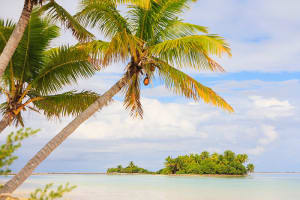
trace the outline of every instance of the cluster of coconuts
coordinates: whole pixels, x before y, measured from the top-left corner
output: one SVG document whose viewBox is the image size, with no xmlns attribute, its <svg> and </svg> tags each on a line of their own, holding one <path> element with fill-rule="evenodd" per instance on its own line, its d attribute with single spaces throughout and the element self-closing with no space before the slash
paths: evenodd
<svg viewBox="0 0 300 200">
<path fill-rule="evenodd" d="M 149 85 L 149 81 L 150 82 L 148 74 L 146 74 L 146 76 L 143 82 L 145 86 Z M 150 71 L 153 72 L 155 71 L 155 66 L 151 65 L 150 67 Z"/>
</svg>

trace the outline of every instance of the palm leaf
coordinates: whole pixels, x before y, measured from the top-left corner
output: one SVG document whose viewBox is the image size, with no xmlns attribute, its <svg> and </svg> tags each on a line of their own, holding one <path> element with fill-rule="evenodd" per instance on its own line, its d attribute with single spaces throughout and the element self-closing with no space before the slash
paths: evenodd
<svg viewBox="0 0 300 200">
<path fill-rule="evenodd" d="M 106 66 L 103 62 L 104 59 L 107 51 L 110 45 L 110 42 L 108 42 L 100 40 L 94 40 L 94 41 L 82 43 L 78 44 L 77 47 L 78 48 L 83 50 L 89 54 L 91 59 L 90 60 L 93 64 L 99 68 L 99 69 Z"/>
<path fill-rule="evenodd" d="M 62 7 L 53 0 L 54 1 L 51 1 L 47 4 L 41 7 L 40 12 L 40 13 L 44 13 L 46 12 L 50 19 L 54 21 L 58 21 L 67 28 L 72 30 L 73 35 L 79 40 L 81 41 L 85 41 L 90 40 L 94 38 L 93 34 L 92 34 L 88 31 L 70 14 Z"/>
<path fill-rule="evenodd" d="M 153 12 L 153 8 L 151 5 L 151 9 L 145 9 L 141 7 L 137 6 L 132 6 L 130 12 L 129 10 L 129 14 L 130 18 L 129 17 L 130 24 L 132 24 L 133 29 L 132 31 L 137 37 L 146 41 L 153 36 L 154 32 L 151 25 L 152 19 L 151 17 Z"/>
<path fill-rule="evenodd" d="M 0 52 L 2 52 L 10 36 L 14 29 L 15 25 L 12 20 L 4 20 L 0 19 Z M 9 64 L 9 69 L 5 71 L 1 79 L 2 84 L 9 85 L 11 84 L 11 78 L 12 80 L 11 74 L 13 73 L 12 64 L 12 59 Z"/>
<path fill-rule="evenodd" d="M 136 37 L 127 33 L 124 29 L 124 31 L 118 33 L 114 36 L 110 42 L 100 40 L 96 40 L 91 42 L 81 43 L 77 45 L 77 49 L 82 49 L 90 55 L 90 61 L 94 64 L 101 68 L 105 67 L 113 62 L 126 61 L 132 56 L 135 57 L 138 52 L 141 52 L 140 46 L 142 45 L 142 41 Z"/>
<path fill-rule="evenodd" d="M 86 109 L 93 103 L 94 103 L 99 96 L 98 94 L 88 91 L 83 91 L 79 93 L 75 91 L 71 91 L 60 94 L 45 96 L 41 97 L 43 98 L 42 100 L 33 102 L 34 106 L 40 111 L 48 118 L 58 118 L 67 116 L 72 115 L 72 116 L 76 116 L 82 112 Z M 38 95 L 30 94 L 32 99 Z"/>
<path fill-rule="evenodd" d="M 19 80 L 29 81 L 35 78 L 40 69 L 43 64 L 43 60 L 44 56 L 43 52 L 49 48 L 50 42 L 54 39 L 58 37 L 59 33 L 59 28 L 51 23 L 48 19 L 41 19 L 39 16 L 37 11 L 35 10 L 31 15 L 29 23 L 24 33 L 24 35 L 17 48 L 12 60 L 14 72 L 14 76 Z"/>
<path fill-rule="evenodd" d="M 151 9 L 146 9 L 142 7 L 138 6 L 131 6 L 131 10 L 129 12 L 130 16 L 130 20 L 131 20 L 135 29 L 136 36 L 137 36 L 146 41 L 154 40 L 152 39 L 167 27 L 168 27 L 170 23 L 177 19 L 178 14 L 181 14 L 187 7 L 188 9 L 188 4 L 191 0 L 165 0 L 163 1 L 152 1 L 150 5 Z"/>
<path fill-rule="evenodd" d="M 233 112 L 233 108 L 223 99 L 211 89 L 203 85 L 188 75 L 175 68 L 171 66 L 165 62 L 158 60 L 156 60 L 156 64 L 158 65 L 159 71 L 158 73 L 161 79 L 164 83 L 168 89 L 172 90 L 175 94 L 184 96 L 187 98 L 192 99 L 196 101 L 202 100 L 207 103 L 214 105 L 230 112 Z"/>
<path fill-rule="evenodd" d="M 0 19 L 0 51 L 2 51 L 4 47 L 2 46 L 5 45 L 9 38 L 9 37 L 13 30 L 15 26 L 15 23 L 11 20 L 6 20 Z"/>
<path fill-rule="evenodd" d="M 149 50 L 154 56 L 179 67 L 187 66 L 188 67 L 192 67 L 196 69 L 203 69 L 215 71 L 219 69 L 213 67 L 215 66 L 210 64 L 212 59 L 207 56 L 210 55 L 220 56 L 225 53 L 231 56 L 231 54 L 229 46 L 223 38 L 216 35 L 193 35 L 191 36 L 187 36 L 172 40 L 167 40 L 163 42 L 157 44 L 150 47 Z"/>
<path fill-rule="evenodd" d="M 105 36 L 106 37 L 110 37 L 110 38 L 114 37 L 117 33 L 121 32 L 125 29 L 128 34 L 130 31 L 129 26 L 126 19 L 122 17 L 119 11 L 117 10 L 115 2 L 107 0 L 83 0 L 81 4 L 81 6 L 82 10 L 78 13 L 76 15 L 76 19 L 80 20 L 79 21 L 87 26 L 93 27 L 97 27 Z"/>
<path fill-rule="evenodd" d="M 178 19 L 178 15 L 182 14 L 185 10 L 189 8 L 189 4 L 192 0 L 163 0 L 165 1 L 161 1 L 158 3 L 153 3 L 157 9 L 153 9 L 154 11 L 153 15 L 152 16 L 152 20 L 151 25 L 154 31 L 154 35 L 158 34 L 169 26 L 169 24 Z"/>
<path fill-rule="evenodd" d="M 143 41 L 131 34 L 127 33 L 125 29 L 123 31 L 116 34 L 111 40 L 107 49 L 104 53 L 103 65 L 107 65 L 113 62 L 117 62 L 121 61 L 123 62 L 127 61 L 131 56 L 135 59 L 137 58 L 137 54 L 141 54 Z"/>
<path fill-rule="evenodd" d="M 130 115 L 134 117 L 138 117 L 143 118 L 143 111 L 142 106 L 140 100 L 140 84 L 139 75 L 138 73 L 134 73 L 133 75 L 126 86 L 123 90 L 125 95 L 124 102 L 124 104 L 125 108 L 130 110 Z"/>
<path fill-rule="evenodd" d="M 124 4 L 130 4 L 138 6 L 145 9 L 150 9 L 151 7 L 151 3 L 152 1 L 156 2 L 160 2 L 162 0 L 114 0 L 115 3 Z"/>
<path fill-rule="evenodd" d="M 88 53 L 83 49 L 78 48 L 74 47 L 63 46 L 61 47 L 49 50 L 46 54 L 47 55 L 44 67 L 40 69 L 39 74 L 32 82 L 33 87 L 37 90 L 43 94 L 53 93 L 59 91 L 64 86 L 69 84 L 76 83 L 78 78 L 86 78 L 90 77 L 95 74 L 96 69 L 89 61 L 90 59 Z"/>
<path fill-rule="evenodd" d="M 208 31 L 207 27 L 197 25 L 181 21 L 177 19 L 172 21 L 171 21 L 168 26 L 164 28 L 164 29 L 157 33 L 151 42 L 152 45 L 157 43 L 162 42 L 166 40 L 171 40 L 176 39 L 187 36 L 196 35 L 200 33 L 208 33 Z"/>
</svg>

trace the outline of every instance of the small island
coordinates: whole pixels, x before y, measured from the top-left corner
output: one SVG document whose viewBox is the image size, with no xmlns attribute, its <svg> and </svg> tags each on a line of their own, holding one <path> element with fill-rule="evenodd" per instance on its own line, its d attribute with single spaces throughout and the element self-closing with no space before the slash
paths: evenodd
<svg viewBox="0 0 300 200">
<path fill-rule="evenodd" d="M 107 169 L 107 173 L 129 173 L 129 174 L 133 173 L 150 174 L 154 174 L 154 172 L 149 171 L 143 168 L 141 168 L 137 166 L 132 162 L 134 161 L 131 161 L 127 167 L 123 168 L 122 165 L 119 165 L 115 168 L 109 168 Z"/>
<path fill-rule="evenodd" d="M 170 175 L 174 174 L 181 175 L 189 174 L 198 175 L 246 175 L 254 171 L 254 165 L 248 162 L 248 154 L 236 154 L 230 150 L 226 150 L 223 154 L 214 153 L 210 154 L 208 151 L 204 151 L 200 154 L 192 154 L 179 156 L 175 158 L 168 156 L 165 160 L 165 168 L 161 169 L 156 172 L 152 172 L 143 168 L 137 166 L 131 161 L 127 167 L 123 168 L 122 165 L 119 165 L 115 168 L 109 168 L 106 173 L 125 173 L 130 174 L 134 173 L 147 174 L 159 174 Z"/>
</svg>

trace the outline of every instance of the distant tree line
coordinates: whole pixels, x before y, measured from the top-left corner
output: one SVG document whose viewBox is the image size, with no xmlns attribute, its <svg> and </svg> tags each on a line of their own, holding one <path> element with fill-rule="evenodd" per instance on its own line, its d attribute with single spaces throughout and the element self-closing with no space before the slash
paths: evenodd
<svg viewBox="0 0 300 200">
<path fill-rule="evenodd" d="M 143 168 L 141 168 L 137 166 L 132 162 L 134 161 L 131 161 L 127 167 L 123 168 L 122 165 L 119 165 L 115 168 L 109 168 L 107 169 L 107 173 L 139 173 L 148 174 L 153 173 L 155 172 L 151 172 Z"/>
<path fill-rule="evenodd" d="M 252 164 L 245 165 L 248 161 L 248 154 L 237 154 L 237 155 L 233 152 L 228 150 L 221 154 L 215 153 L 211 154 L 205 150 L 200 154 L 194 154 L 179 156 L 176 158 L 168 157 L 166 158 L 165 167 L 157 172 L 160 174 L 215 174 L 238 175 L 244 175 L 248 173 L 254 171 L 254 165 Z"/>
<path fill-rule="evenodd" d="M 231 175 L 245 175 L 254 171 L 254 165 L 250 163 L 247 165 L 248 159 L 248 154 L 236 154 L 228 149 L 222 154 L 215 153 L 211 154 L 205 150 L 200 154 L 192 154 L 180 156 L 173 158 L 169 156 L 166 159 L 165 166 L 166 167 L 156 172 L 158 174 L 208 174 Z M 106 173 L 155 173 L 139 167 L 130 162 L 130 163 L 125 169 L 120 165 L 116 168 L 109 168 Z"/>
</svg>

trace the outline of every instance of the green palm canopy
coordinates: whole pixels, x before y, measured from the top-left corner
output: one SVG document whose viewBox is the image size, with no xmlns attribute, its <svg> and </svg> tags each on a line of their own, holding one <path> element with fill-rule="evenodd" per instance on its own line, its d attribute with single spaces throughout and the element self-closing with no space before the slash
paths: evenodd
<svg viewBox="0 0 300 200">
<path fill-rule="evenodd" d="M 55 48 L 49 48 L 51 42 L 59 36 L 59 28 L 51 23 L 46 19 L 41 19 L 36 11 L 31 16 L 29 24 L 19 45 L 3 76 L 0 89 L 3 102 L 0 106 L 0 110 L 5 119 L 2 119 L 7 122 L 1 131 L 8 125 L 15 121 L 15 125 L 23 124 L 22 112 L 28 109 L 35 111 L 40 112 L 49 118 L 57 118 L 70 115 L 76 116 L 96 100 L 98 96 L 97 94 L 89 91 L 76 92 L 76 91 L 61 92 L 65 86 L 75 83 L 80 78 L 86 78 L 90 77 L 95 73 L 96 69 L 90 62 L 91 58 L 85 50 L 72 46 L 63 46 Z M 3 49 L 9 37 L 15 26 L 13 22 L 0 20 L 0 51 Z"/>
<path fill-rule="evenodd" d="M 93 60 L 97 60 L 104 68 L 114 62 L 129 62 L 125 69 L 129 79 L 124 89 L 125 98 L 124 103 L 125 107 L 131 110 L 131 115 L 142 117 L 143 112 L 140 100 L 140 86 L 143 79 L 146 86 L 157 75 L 165 86 L 177 94 L 196 101 L 202 100 L 206 103 L 212 104 L 233 113 L 233 108 L 210 88 L 206 87 L 181 70 L 185 68 L 191 68 L 197 70 L 220 71 L 224 71 L 222 67 L 211 57 L 214 56 L 220 57 L 225 54 L 231 56 L 231 52 L 229 46 L 223 38 L 214 34 L 208 34 L 208 28 L 186 22 L 180 17 L 189 7 L 192 0 L 150 0 L 150 4 L 147 8 L 136 5 L 128 5 L 124 12 L 117 9 L 117 5 L 114 1 L 92 0 L 82 0 L 81 5 L 81 9 L 75 17 L 80 23 L 92 28 L 96 28 L 105 36 L 106 40 L 101 40 L 85 43 L 80 46 L 89 49 L 93 54 Z"/>
</svg>

